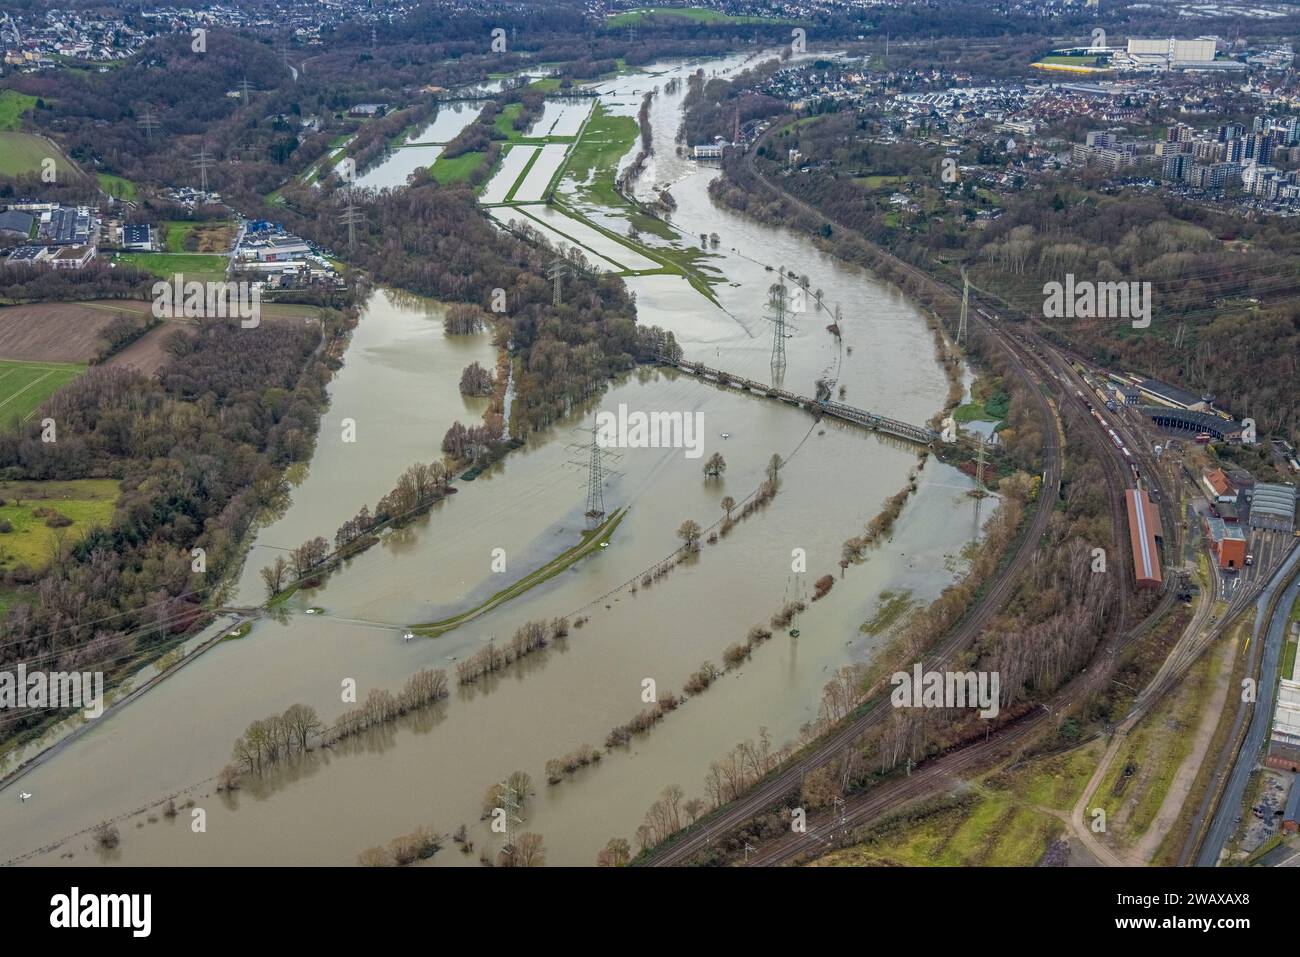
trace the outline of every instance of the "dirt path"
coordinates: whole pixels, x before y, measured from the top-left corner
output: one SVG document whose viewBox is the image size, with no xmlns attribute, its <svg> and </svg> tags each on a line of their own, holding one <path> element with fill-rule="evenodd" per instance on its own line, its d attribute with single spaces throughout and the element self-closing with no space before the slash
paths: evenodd
<svg viewBox="0 0 1300 957">
<path fill-rule="evenodd" d="M 1091 830 L 1089 823 L 1083 819 L 1090 798 L 1099 786 L 1122 744 L 1126 741 L 1127 735 L 1122 730 L 1113 735 L 1105 753 L 1074 806 L 1069 817 L 1070 827 L 1075 836 L 1102 865 L 1114 867 L 1128 866 L 1128 862 L 1102 843 Z"/>
<path fill-rule="evenodd" d="M 1132 850 L 1132 855 L 1139 864 L 1148 864 L 1181 812 L 1213 739 L 1219 720 L 1223 713 L 1229 692 L 1233 658 L 1236 642 L 1228 641 L 1215 653 L 1215 682 L 1211 698 L 1203 708 L 1192 741 L 1191 750 L 1179 766 L 1162 803 L 1149 827 Z"/>
</svg>

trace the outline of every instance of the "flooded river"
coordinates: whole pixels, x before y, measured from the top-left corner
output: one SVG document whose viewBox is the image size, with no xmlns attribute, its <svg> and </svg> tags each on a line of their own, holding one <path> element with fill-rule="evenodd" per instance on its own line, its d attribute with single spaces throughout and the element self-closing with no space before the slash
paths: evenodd
<svg viewBox="0 0 1300 957">
<path fill-rule="evenodd" d="M 544 835 L 549 864 L 589 864 L 610 836 L 632 837 L 650 802 L 671 782 L 700 797 L 709 764 L 762 726 L 780 743 L 815 716 L 821 689 L 837 666 L 868 659 L 883 638 L 862 631 L 886 590 L 928 601 L 963 569 L 962 552 L 978 534 L 968 478 L 930 459 L 891 539 L 840 578 L 840 548 L 906 483 L 918 464 L 916 448 L 672 372 L 643 368 L 612 385 L 597 408 L 699 413 L 704 441 L 701 459 L 677 449 L 623 449 L 604 487 L 606 509 L 630 508 L 607 548 L 503 606 L 436 639 L 401 640 L 406 626 L 464 611 L 578 542 L 586 503 L 585 443 L 596 407 L 579 411 L 449 498 L 257 624 L 246 638 L 219 644 L 22 778 L 30 801 L 0 800 L 0 861 L 150 864 L 353 864 L 360 851 L 426 824 L 446 832 L 466 823 L 476 851 L 464 856 L 449 842 L 431 864 L 477 865 L 477 850 L 502 843 L 479 818 L 483 791 L 516 769 L 531 774 L 535 792 L 523 806 L 524 828 Z M 658 158 L 652 175 L 671 183 L 684 233 L 718 232 L 716 307 L 677 276 L 633 277 L 640 323 L 673 329 L 689 357 L 759 380 L 770 376 L 771 327 L 761 316 L 772 264 L 807 273 L 827 304 L 843 303 L 842 344 L 826 331 L 827 316 L 814 309 L 796 320 L 787 343 L 786 388 L 811 395 L 816 377 L 834 377 L 849 403 L 920 424 L 942 406 L 947 388 L 925 320 L 909 301 L 863 272 L 831 260 L 796 233 L 758 225 L 711 206 L 705 187 L 715 173 L 673 155 L 681 95 L 658 97 L 652 115 Z M 493 365 L 489 336 L 447 337 L 432 303 L 381 289 L 368 302 L 331 393 L 315 454 L 286 511 L 260 529 L 235 592 L 241 605 L 263 600 L 259 569 L 311 535 L 328 537 L 363 504 L 373 505 L 411 461 L 432 459 L 448 425 L 477 419 L 482 406 L 458 395 L 459 371 L 471 361 Z M 329 722 L 351 706 L 340 699 L 342 682 L 395 690 L 419 667 L 453 667 L 492 638 L 507 639 L 525 620 L 589 618 L 566 639 L 441 704 L 221 795 L 213 777 L 230 758 L 231 744 L 250 721 L 303 701 Z M 555 787 L 546 785 L 543 764 L 585 743 L 600 747 L 608 730 L 640 712 L 643 678 L 679 692 L 687 675 L 776 612 L 785 598 L 806 597 L 822 574 L 835 574 L 836 586 L 798 619 L 799 638 L 779 632 L 745 663 L 626 747 Z M 674 532 L 685 518 L 707 527 L 721 518 L 723 496 L 742 500 L 758 486 L 773 452 L 788 458 L 776 499 L 652 587 L 630 587 L 681 545 Z M 181 790 L 206 812 L 206 832 L 159 814 L 156 804 Z M 636 110 L 642 92 L 666 78 L 647 74 L 619 78 L 616 93 Z M 87 829 L 117 818 L 122 844 L 110 853 L 94 849 Z M 702 461 L 717 450 L 727 462 L 721 479 L 705 480 Z M 807 574 L 791 572 L 794 549 L 807 552 Z M 345 417 L 356 421 L 356 443 L 341 441 Z M 504 550 L 506 570 L 493 572 L 495 549 Z"/>
</svg>

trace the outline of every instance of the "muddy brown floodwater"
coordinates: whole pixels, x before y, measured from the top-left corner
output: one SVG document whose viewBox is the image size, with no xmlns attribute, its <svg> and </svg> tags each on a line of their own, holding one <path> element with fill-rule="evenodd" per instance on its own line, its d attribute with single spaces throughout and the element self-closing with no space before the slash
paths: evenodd
<svg viewBox="0 0 1300 957">
<path fill-rule="evenodd" d="M 589 864 L 610 836 L 632 837 L 650 802 L 671 782 L 700 797 L 709 763 L 763 727 L 780 743 L 816 715 L 821 689 L 836 667 L 869 659 L 884 639 L 861 631 L 887 590 L 928 602 L 966 566 L 960 555 L 979 532 L 969 478 L 930 459 L 890 539 L 839 578 L 839 551 L 916 469 L 917 449 L 759 397 L 729 391 L 675 372 L 641 369 L 611 385 L 598 408 L 697 413 L 703 423 L 703 457 L 720 450 L 728 466 L 721 480 L 705 481 L 701 462 L 678 449 L 622 449 L 604 488 L 606 506 L 630 508 L 609 547 L 505 605 L 439 638 L 403 641 L 405 626 L 469 608 L 579 541 L 587 488 L 581 449 L 596 406 L 537 436 L 489 472 L 333 574 L 320 589 L 295 594 L 280 617 L 262 619 L 245 639 L 221 643 L 22 778 L 30 801 L 0 800 L 0 861 L 149 864 L 353 864 L 360 851 L 426 824 L 447 832 L 464 822 L 477 847 L 495 850 L 502 841 L 479 818 L 483 791 L 516 769 L 530 773 L 536 790 L 523 808 L 524 828 L 543 834 L 549 864 Z M 907 299 L 860 270 L 832 260 L 796 233 L 755 224 L 711 205 L 705 188 L 716 172 L 672 155 L 681 95 L 657 97 L 651 120 L 661 158 L 648 174 L 671 183 L 684 235 L 717 232 L 718 309 L 677 276 L 633 277 L 640 323 L 673 329 L 689 358 L 767 381 L 772 327 L 760 318 L 773 264 L 808 274 L 828 304 L 843 304 L 843 352 L 816 311 L 794 322 L 785 387 L 809 395 L 818 376 L 838 376 L 847 402 L 920 424 L 942 407 L 947 388 L 924 317 Z M 451 421 L 475 419 L 483 407 L 457 393 L 460 370 L 472 360 L 492 368 L 490 337 L 445 337 L 435 304 L 381 289 L 370 298 L 335 381 L 314 457 L 287 510 L 259 531 L 237 588 L 237 604 L 263 600 L 258 571 L 283 549 L 317 534 L 328 537 L 364 503 L 372 506 L 410 462 L 430 459 Z M 354 678 L 361 698 L 373 687 L 396 689 L 419 667 L 444 667 L 454 679 L 454 662 L 533 619 L 590 616 L 569 638 L 438 705 L 221 795 L 213 779 L 248 722 L 304 701 L 329 722 L 344 711 L 341 683 Z M 817 576 L 835 573 L 836 586 L 798 619 L 799 638 L 780 632 L 746 662 L 629 746 L 556 786 L 546 786 L 543 764 L 585 743 L 601 746 L 609 729 L 640 712 L 643 678 L 679 692 L 688 674 L 771 616 L 787 597 L 806 597 Z M 663 580 L 633 593 L 628 585 L 679 547 L 674 531 L 688 517 L 707 527 L 722 516 L 722 497 L 742 499 L 758 486 L 773 452 L 788 459 L 775 501 Z M 184 813 L 174 819 L 135 812 L 180 791 L 206 811 L 207 832 L 194 834 Z M 635 113 L 642 91 L 697 64 L 618 79 L 613 92 Z M 118 817 L 122 843 L 111 853 L 92 849 L 89 828 Z M 477 863 L 449 844 L 430 861 L 435 866 Z M 357 443 L 341 442 L 343 418 L 356 420 Z M 794 549 L 806 550 L 808 573 L 791 572 Z M 504 549 L 506 571 L 492 571 L 493 550 Z M 745 59 L 737 56 L 704 68 L 733 69 Z"/>
</svg>

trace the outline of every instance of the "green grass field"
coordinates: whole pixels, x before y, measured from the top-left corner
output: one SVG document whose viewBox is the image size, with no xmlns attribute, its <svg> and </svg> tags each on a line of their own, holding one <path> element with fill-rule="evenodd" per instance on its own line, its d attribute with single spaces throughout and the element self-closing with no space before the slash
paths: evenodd
<svg viewBox="0 0 1300 957">
<path fill-rule="evenodd" d="M 853 182 L 868 190 L 873 191 L 888 189 L 893 189 L 906 182 L 906 177 L 886 175 L 873 175 L 864 177 L 855 178 Z"/>
<path fill-rule="evenodd" d="M 628 152 L 640 135 L 636 118 L 611 115 L 601 104 L 597 103 L 579 141 L 571 151 L 564 169 L 566 175 L 572 175 L 578 182 L 587 184 L 578 188 L 579 196 L 601 206 L 622 207 L 628 205 L 615 188 L 618 161 Z"/>
<path fill-rule="evenodd" d="M 97 173 L 96 177 L 102 190 L 109 195 L 117 199 L 132 201 L 138 198 L 138 192 L 134 183 L 123 177 L 105 173 Z"/>
<path fill-rule="evenodd" d="M 18 421 L 26 421 L 45 400 L 57 390 L 83 373 L 86 367 L 76 363 L 31 362 L 12 360 L 0 360 L 0 423 L 6 426 Z"/>
<path fill-rule="evenodd" d="M 468 180 L 471 175 L 481 167 L 485 160 L 487 154 L 483 152 L 469 152 L 450 159 L 439 156 L 435 161 L 431 169 L 431 175 L 439 184 L 444 185 Z"/>
<path fill-rule="evenodd" d="M 11 131 L 0 132 L 0 174 L 11 176 L 29 173 L 41 173 L 43 161 L 48 158 L 54 159 L 57 179 L 61 182 L 76 178 L 77 174 L 65 156 L 49 142 L 33 134 Z"/>
<path fill-rule="evenodd" d="M 493 124 L 496 131 L 512 142 L 523 138 L 523 133 L 514 129 L 512 125 L 515 119 L 519 117 L 523 107 L 522 103 L 508 103 L 497 116 Z"/>
<path fill-rule="evenodd" d="M 115 256 L 115 261 L 130 265 L 151 273 L 161 278 L 170 279 L 178 273 L 183 275 L 186 281 L 221 281 L 225 279 L 228 260 L 224 255 L 208 254 L 132 253 L 120 253 Z"/>
<path fill-rule="evenodd" d="M 1051 54 L 1041 58 L 1038 62 L 1072 66 L 1094 67 L 1100 65 L 1101 58 L 1096 55 L 1071 55 Z"/>
<path fill-rule="evenodd" d="M 72 542 L 93 527 L 105 525 L 111 520 L 120 491 L 119 482 L 109 479 L 84 479 L 69 481 L 24 481 L 0 483 L 0 521 L 7 521 L 11 527 L 10 532 L 0 532 L 0 568 L 10 569 L 21 563 L 35 569 L 47 565 L 51 557 L 51 547 L 59 535 Z M 72 524 L 57 530 L 46 524 L 51 511 L 72 520 Z"/>
<path fill-rule="evenodd" d="M 0 130 L 17 131 L 20 127 L 22 114 L 28 110 L 34 108 L 37 101 L 36 97 L 23 94 L 13 90 L 0 90 Z"/>
<path fill-rule="evenodd" d="M 649 17 L 669 17 L 685 19 L 705 24 L 769 24 L 792 23 L 796 21 L 781 18 L 746 16 L 736 16 L 709 9 L 686 7 L 650 7 L 613 15 L 607 19 L 607 26 L 617 28 L 640 24 Z"/>
</svg>

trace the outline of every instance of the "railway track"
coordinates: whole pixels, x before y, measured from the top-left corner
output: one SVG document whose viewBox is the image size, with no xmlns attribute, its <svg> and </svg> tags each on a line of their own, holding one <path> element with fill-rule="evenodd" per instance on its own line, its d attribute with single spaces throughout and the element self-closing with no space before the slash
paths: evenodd
<svg viewBox="0 0 1300 957">
<path fill-rule="evenodd" d="M 796 846 L 802 839 L 827 840 L 814 831 L 818 825 L 828 833 L 839 827 L 851 829 L 883 810 L 932 791 L 935 784 L 988 760 L 993 751 L 1004 751 L 1035 731 L 1050 716 L 1096 690 L 1109 668 L 1089 668 L 1040 709 L 1000 729 L 996 736 L 925 763 L 916 773 L 868 792 L 846 803 L 839 815 L 812 821 L 807 834 L 785 836 L 755 857 L 752 864 L 779 863 L 807 850 Z M 1048 522 L 1052 502 L 1059 499 L 1062 461 L 1060 418 L 1043 392 L 1053 378 L 1064 381 L 1046 359 L 1004 337 L 994 323 L 976 310 L 973 322 L 998 342 L 1022 381 L 1029 385 L 1044 424 L 1043 488 L 1038 507 L 1015 555 L 976 609 L 931 652 L 930 661 L 939 667 L 965 649 L 1010 597 Z M 748 793 L 650 853 L 648 865 L 665 866 L 686 863 L 717 840 L 782 799 L 800 785 L 805 774 L 830 762 L 890 712 L 888 696 L 878 696 L 864 712 L 818 743 L 809 753 L 755 785 Z M 1140 626 L 1125 633 L 1129 612 L 1128 587 L 1120 588 L 1118 626 L 1103 645 L 1104 660 L 1113 661 L 1117 644 L 1147 631 L 1174 601 L 1172 589 Z M 1102 453 L 1109 507 L 1116 530 L 1126 530 L 1127 519 L 1123 507 L 1126 467 L 1116 467 L 1113 450 Z M 955 299 L 956 291 L 896 258 L 894 264 L 947 297 Z M 1087 422 L 1081 431 L 1097 449 L 1110 447 Z M 789 195 L 787 200 L 824 219 L 823 214 Z M 753 175 L 762 177 L 752 165 L 752 153 L 744 159 Z M 1126 549 L 1121 549 L 1121 565 L 1127 573 Z M 1041 366 L 1044 376 L 1031 371 L 1030 364 Z"/>
<path fill-rule="evenodd" d="M 670 866 L 686 863 L 714 842 L 762 812 L 799 787 L 806 774 L 833 761 L 867 731 L 880 722 L 892 711 L 888 695 L 883 693 L 864 706 L 864 711 L 814 745 L 808 753 L 754 785 L 747 793 L 652 851 L 645 862 L 648 866 Z M 976 638 L 1014 593 L 1017 581 L 1032 558 L 1043 535 L 1060 492 L 1062 459 L 1057 415 L 1040 387 L 1043 383 L 1013 346 L 998 338 L 1018 378 L 1027 383 L 1044 425 L 1043 481 L 1037 507 L 1013 557 L 973 611 L 926 656 L 929 667 L 940 669 L 972 644 Z M 981 316 L 973 321 L 991 331 Z M 933 283 L 929 276 L 916 271 L 921 280 Z M 951 296 L 953 290 L 934 284 Z M 801 203 L 809 212 L 817 212 Z"/>
</svg>

